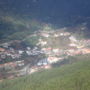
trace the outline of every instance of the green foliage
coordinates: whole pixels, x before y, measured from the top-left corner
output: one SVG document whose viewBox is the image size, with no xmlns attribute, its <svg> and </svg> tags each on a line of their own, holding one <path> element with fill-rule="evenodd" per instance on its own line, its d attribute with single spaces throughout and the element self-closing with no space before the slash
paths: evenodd
<svg viewBox="0 0 90 90">
<path fill-rule="evenodd" d="M 86 58 L 86 60 L 83 59 L 72 64 L 56 68 L 54 68 L 50 70 L 46 70 L 42 72 L 38 72 L 33 74 L 32 75 L 20 78 L 17 78 L 13 80 L 5 80 L 4 82 L 0 83 L 0 90 L 90 90 L 90 62 L 89 58 Z M 87 57 L 86 55 L 85 57 Z"/>
<path fill-rule="evenodd" d="M 34 33 L 34 31 L 38 30 L 42 27 L 41 26 L 40 22 L 36 21 L 37 20 L 33 20 L 29 18 L 28 19 L 28 20 L 24 18 L 18 17 L 20 16 L 17 17 L 13 15 L 14 16 L 4 16 L 0 17 L 0 39 L 14 40 L 18 39 L 16 40 L 22 40 L 26 37 L 28 36 L 26 35 L 32 35 L 30 34 Z"/>
<path fill-rule="evenodd" d="M 32 37 L 26 38 L 26 41 L 25 39 L 26 44 L 30 45 L 31 46 L 36 46 L 36 45 L 38 42 L 39 36 L 34 36 Z"/>
</svg>

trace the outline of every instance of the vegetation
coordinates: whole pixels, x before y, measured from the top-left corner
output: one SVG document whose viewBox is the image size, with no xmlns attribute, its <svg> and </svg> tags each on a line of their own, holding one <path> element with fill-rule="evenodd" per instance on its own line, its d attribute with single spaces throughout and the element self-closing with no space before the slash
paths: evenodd
<svg viewBox="0 0 90 90">
<path fill-rule="evenodd" d="M 39 21 L 31 19 L 32 18 L 25 19 L 27 18 L 18 17 L 20 16 L 15 17 L 14 15 L 10 16 L 12 15 L 5 15 L 7 16 L 3 15 L 5 16 L 0 17 L 0 39 L 3 39 L 1 40 L 6 39 L 6 41 L 9 40 L 21 40 L 25 38 L 26 36 L 30 35 L 35 31 L 40 29 L 41 27 L 41 25 Z"/>
<path fill-rule="evenodd" d="M 32 46 L 30 47 L 34 47 L 38 42 L 39 36 L 34 36 L 26 38 L 26 41 L 25 39 L 26 44 Z"/>
<path fill-rule="evenodd" d="M 80 57 L 79 55 L 77 59 L 81 59 L 83 59 L 79 61 L 77 60 L 77 62 L 67 65 L 60 67 L 54 68 L 50 70 L 46 70 L 41 72 L 35 73 L 29 76 L 18 78 L 17 78 L 13 80 L 5 80 L 4 82 L 0 83 L 0 90 L 90 90 L 90 62 L 89 58 L 85 58 L 89 56 L 86 55 L 84 59 L 84 56 Z"/>
</svg>

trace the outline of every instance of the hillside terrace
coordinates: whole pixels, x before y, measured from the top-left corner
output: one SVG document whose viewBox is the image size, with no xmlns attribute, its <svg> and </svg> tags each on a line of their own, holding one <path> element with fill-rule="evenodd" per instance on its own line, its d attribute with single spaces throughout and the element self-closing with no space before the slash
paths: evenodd
<svg viewBox="0 0 90 90">
<path fill-rule="evenodd" d="M 27 74 L 27 70 L 29 75 L 30 74 L 38 71 L 41 69 L 50 69 L 52 64 L 62 60 L 65 59 L 65 56 L 70 56 L 81 55 L 90 53 L 90 48 L 86 47 L 89 46 L 90 46 L 90 41 L 89 39 L 81 40 L 77 40 L 76 37 L 75 37 L 69 33 L 67 32 L 57 32 L 59 31 L 55 32 L 56 31 L 48 32 L 50 31 L 46 32 L 44 31 L 39 33 L 42 37 L 46 38 L 48 37 L 52 37 L 49 35 L 53 35 L 56 38 L 60 36 L 60 37 L 64 36 L 62 37 L 70 36 L 67 38 L 69 38 L 71 42 L 68 44 L 68 48 L 67 49 L 63 49 L 59 48 L 60 47 L 55 48 L 51 46 L 48 46 L 48 42 L 42 39 L 39 39 L 38 43 L 41 44 L 42 44 L 42 45 L 41 49 L 37 47 L 31 48 L 32 47 L 27 47 L 23 50 L 24 49 L 18 49 L 18 50 L 13 48 L 7 45 L 10 45 L 10 42 L 9 44 L 7 43 L 8 44 L 5 43 L 3 47 L 0 47 L 0 62 L 6 59 L 8 58 L 6 57 L 11 57 L 12 61 L 10 62 L 8 62 L 4 64 L 0 64 L 0 69 L 4 68 L 8 68 L 12 70 L 13 69 L 19 67 L 24 67 L 20 69 L 20 73 L 18 69 L 17 71 L 16 69 L 16 73 L 18 71 L 18 75 L 23 75 Z M 34 56 L 38 55 L 37 56 L 41 54 L 45 54 L 46 55 L 46 59 L 44 58 L 40 59 L 36 64 L 31 67 L 23 66 L 25 65 L 24 61 L 26 60 L 22 61 L 21 62 L 21 57 L 25 54 L 26 54 L 26 58 L 28 56 L 32 57 L 30 56 Z M 44 47 L 45 44 L 46 46 L 46 43 L 48 47 Z M 18 62 L 17 60 L 18 58 Z M 29 63 L 28 64 L 29 66 Z"/>
</svg>

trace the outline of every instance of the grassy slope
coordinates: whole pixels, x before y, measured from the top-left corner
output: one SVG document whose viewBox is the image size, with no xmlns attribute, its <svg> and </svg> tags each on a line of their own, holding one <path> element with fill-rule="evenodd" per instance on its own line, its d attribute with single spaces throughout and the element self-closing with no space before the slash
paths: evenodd
<svg viewBox="0 0 90 90">
<path fill-rule="evenodd" d="M 70 65 L 63 66 L 60 68 L 55 68 L 51 70 L 43 71 L 45 72 L 40 72 L 33 74 L 33 75 L 20 78 L 18 78 L 14 80 L 10 81 L 6 80 L 2 83 L 0 85 L 0 90 L 90 90 L 90 60 L 83 60 L 81 61 L 77 61 L 77 62 Z"/>
</svg>

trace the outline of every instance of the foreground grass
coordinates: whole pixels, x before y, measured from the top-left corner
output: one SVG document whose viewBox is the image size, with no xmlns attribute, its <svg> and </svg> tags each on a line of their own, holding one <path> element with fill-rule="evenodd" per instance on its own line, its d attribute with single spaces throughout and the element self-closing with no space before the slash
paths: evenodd
<svg viewBox="0 0 90 90">
<path fill-rule="evenodd" d="M 90 90 L 90 60 L 82 60 L 70 65 L 66 65 L 58 68 L 56 68 L 49 70 L 41 72 L 35 73 L 29 76 L 19 78 L 12 80 L 5 80 L 4 82 L 0 83 L 0 90 Z"/>
</svg>

